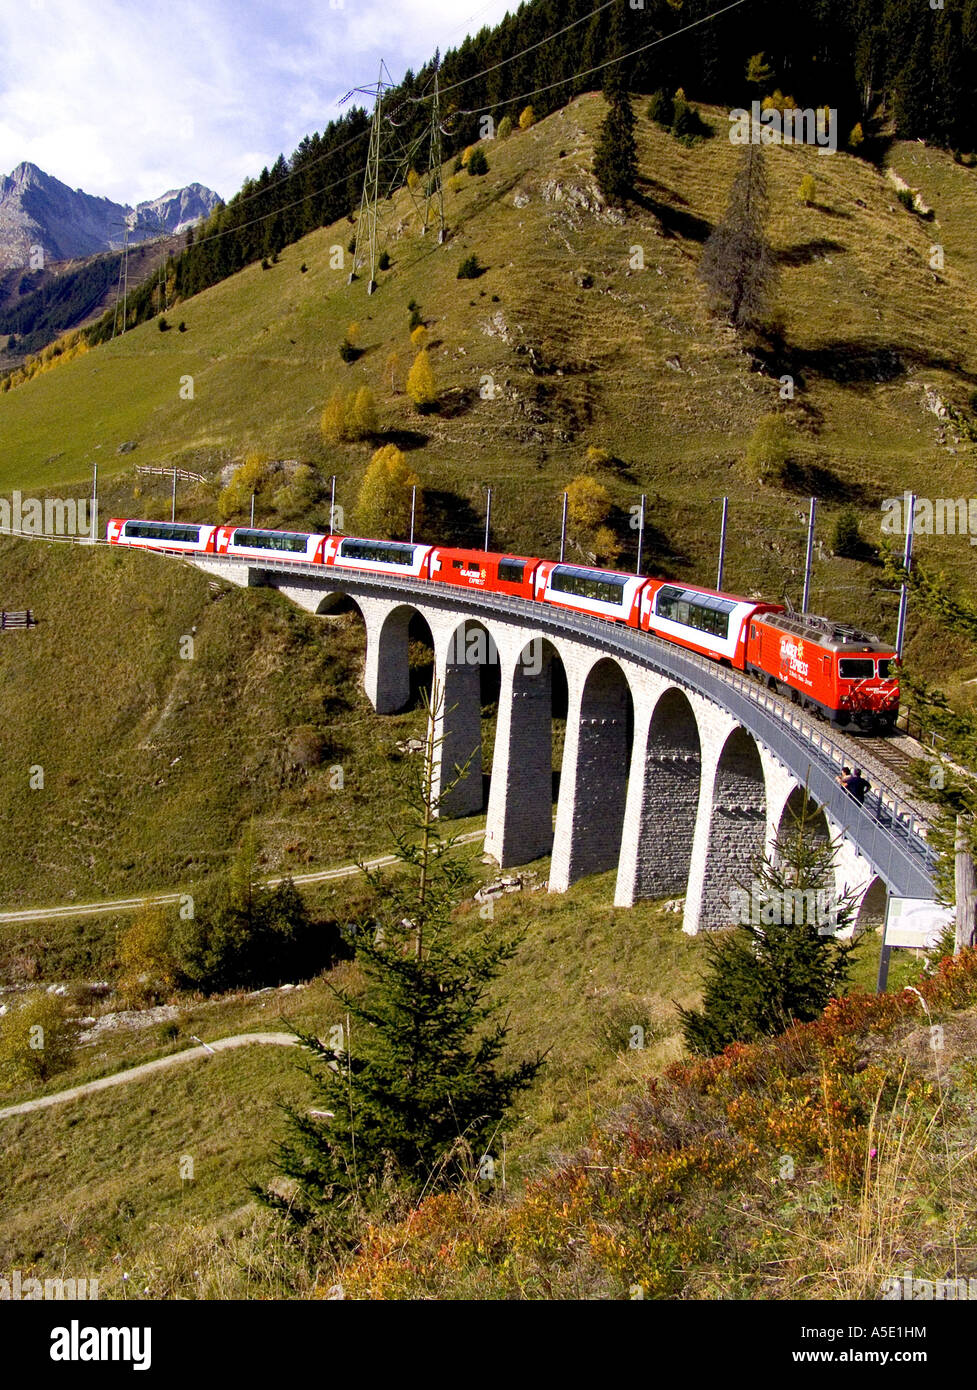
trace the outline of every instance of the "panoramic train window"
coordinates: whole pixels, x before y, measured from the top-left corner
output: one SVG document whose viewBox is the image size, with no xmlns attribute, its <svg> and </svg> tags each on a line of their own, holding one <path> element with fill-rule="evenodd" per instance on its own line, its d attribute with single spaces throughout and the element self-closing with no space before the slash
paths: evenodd
<svg viewBox="0 0 977 1390">
<path fill-rule="evenodd" d="M 723 639 L 728 638 L 729 616 L 735 608 L 734 602 L 672 586 L 664 586 L 659 590 L 656 600 L 656 612 L 659 617 L 684 625 Z"/>
<path fill-rule="evenodd" d="M 414 554 L 414 545 L 363 540 L 343 540 L 340 549 L 341 558 L 352 558 L 378 563 L 405 565 L 412 565 Z"/>
<path fill-rule="evenodd" d="M 171 523 L 146 523 L 126 522 L 124 530 L 125 538 L 164 540 L 194 543 L 199 542 L 200 526 L 183 526 Z"/>
<path fill-rule="evenodd" d="M 232 539 L 232 543 L 239 546 L 258 548 L 294 553 L 307 551 L 308 536 L 295 533 L 283 533 L 252 530 L 235 530 Z"/>
<path fill-rule="evenodd" d="M 522 583 L 526 562 L 508 559 L 504 559 L 499 561 L 498 570 L 498 578 L 500 582 Z"/>
<path fill-rule="evenodd" d="M 867 658 L 842 658 L 839 662 L 839 675 L 844 679 L 856 679 L 872 677 L 875 673 L 874 660 Z"/>
<path fill-rule="evenodd" d="M 577 596 L 615 605 L 622 605 L 624 598 L 624 587 L 627 582 L 625 577 L 597 571 L 561 566 L 554 569 L 551 579 L 552 589 Z"/>
</svg>

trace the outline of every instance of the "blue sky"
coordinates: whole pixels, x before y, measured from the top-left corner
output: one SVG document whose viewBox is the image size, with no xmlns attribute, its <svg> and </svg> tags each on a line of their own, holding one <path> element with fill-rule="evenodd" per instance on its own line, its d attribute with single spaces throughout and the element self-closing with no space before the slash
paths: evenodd
<svg viewBox="0 0 977 1390">
<path fill-rule="evenodd" d="M 518 7 L 518 0 L 255 0 L 3 0 L 0 15 L 0 175 L 26 159 L 75 189 L 133 204 L 197 180 L 227 198 L 282 151 L 288 156 L 304 134 L 320 129 L 343 110 L 337 103 L 351 87 L 375 81 L 381 57 L 397 80 L 407 67 L 418 68 L 440 44 L 442 52 Z"/>
</svg>

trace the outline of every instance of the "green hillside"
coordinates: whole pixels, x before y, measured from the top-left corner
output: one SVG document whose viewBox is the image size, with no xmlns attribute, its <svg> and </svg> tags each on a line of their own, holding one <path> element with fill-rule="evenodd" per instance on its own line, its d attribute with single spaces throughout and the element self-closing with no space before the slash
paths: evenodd
<svg viewBox="0 0 977 1390">
<path fill-rule="evenodd" d="M 103 508 L 140 512 L 148 503 L 132 496 L 132 463 L 182 464 L 209 475 L 251 451 L 308 461 L 339 478 L 339 500 L 350 507 L 371 445 L 327 446 L 318 432 L 319 411 L 335 389 L 368 384 L 378 397 L 383 435 L 411 448 L 411 462 L 438 497 L 428 525 L 475 538 L 486 485 L 494 486 L 494 541 L 517 550 L 551 552 L 559 532 L 559 488 L 577 472 L 594 470 L 613 494 L 625 561 L 633 540 L 627 513 L 643 490 L 650 498 L 652 564 L 707 581 L 714 577 L 719 494 L 732 497 L 727 587 L 799 598 L 804 542 L 804 496 L 822 497 L 822 539 L 845 500 L 860 507 L 865 539 L 878 541 L 881 499 L 912 488 L 925 495 L 970 493 L 974 444 L 926 407 L 938 398 L 971 420 L 977 361 L 973 337 L 975 174 L 942 152 L 916 144 L 894 144 L 889 163 L 935 211 L 934 222 L 906 210 L 883 172 L 850 154 L 822 157 L 811 147 L 770 149 L 771 234 L 782 270 L 776 308 L 784 347 L 763 364 L 709 314 L 695 271 L 704 238 L 723 210 L 738 158 L 719 111 L 705 110 L 718 134 L 689 148 L 648 121 L 637 98 L 643 194 L 626 219 L 599 206 L 590 172 L 594 136 L 605 107 L 600 96 L 585 96 L 528 131 L 486 145 L 491 171 L 483 178 L 454 174 L 447 192 L 448 243 L 422 238 L 405 189 L 383 206 L 391 264 L 374 296 L 330 263 L 331 247 L 345 247 L 353 230 L 347 220 L 290 246 L 269 270 L 251 267 L 169 312 L 173 331 L 161 334 L 153 321 L 0 397 L 0 486 L 81 490 L 96 460 L 103 480 L 118 479 L 103 495 Z M 877 570 L 825 554 L 816 562 L 814 605 L 892 632 L 896 600 L 877 586 Z M 747 443 L 760 417 L 777 410 L 790 424 L 794 465 L 792 490 L 755 484 L 742 465 Z M 425 317 L 443 408 L 434 416 L 414 415 L 402 387 L 413 356 L 406 308 L 413 299 Z M 961 582 L 971 575 L 973 548 L 958 539 L 921 542 Z M 911 627 L 909 656 L 925 671 L 934 634 L 923 624 Z M 346 367 L 336 349 L 353 321 L 364 355 Z M 487 270 L 476 281 L 457 280 L 458 264 L 474 250 Z M 213 515 L 213 495 L 185 496 L 186 513 Z M 808 207 L 795 195 L 806 173 L 816 178 L 816 201 Z M 779 378 L 793 375 L 797 399 L 781 402 Z M 589 446 L 607 449 L 612 461 L 595 467 L 585 456 Z M 944 269 L 930 270 L 931 245 L 944 247 Z M 645 269 L 631 269 L 635 246 L 642 247 Z M 186 376 L 193 377 L 193 400 L 180 399 Z M 950 649 L 965 678 L 969 655 Z"/>
<path fill-rule="evenodd" d="M 231 589 L 194 570 L 153 556 L 10 539 L 0 544 L 0 583 L 7 608 L 32 607 L 40 621 L 35 631 L 7 633 L 0 642 L 0 725 L 3 731 L 0 790 L 5 810 L 0 826 L 0 898 L 5 908 L 121 896 L 154 888 L 178 888 L 221 869 L 253 816 L 265 873 L 341 864 L 389 846 L 389 834 L 375 807 L 388 801 L 399 759 L 395 743 L 416 729 L 416 714 L 376 720 L 362 690 L 363 631 L 351 616 L 312 619 L 275 594 Z M 300 728 L 313 728 L 322 738 L 322 761 L 306 769 L 294 758 L 292 739 Z M 35 768 L 42 768 L 43 786 L 30 786 Z M 343 770 L 342 790 L 333 787 L 336 766 Z"/>
</svg>

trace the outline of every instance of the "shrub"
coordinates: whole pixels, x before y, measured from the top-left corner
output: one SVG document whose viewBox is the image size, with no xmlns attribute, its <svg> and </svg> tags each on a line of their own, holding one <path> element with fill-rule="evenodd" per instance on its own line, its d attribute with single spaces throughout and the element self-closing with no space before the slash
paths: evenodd
<svg viewBox="0 0 977 1390">
<path fill-rule="evenodd" d="M 505 115 L 499 125 L 497 132 L 497 138 L 501 140 L 507 140 L 512 133 L 514 128 L 514 123 L 510 115 Z"/>
<path fill-rule="evenodd" d="M 173 942 L 178 971 L 183 983 L 209 993 L 279 984 L 291 977 L 307 972 L 335 948 L 334 938 L 327 945 L 319 938 L 319 928 L 312 928 L 303 900 L 290 879 L 271 889 L 252 882 L 243 889 L 225 884 L 196 895 L 196 916 L 175 928 Z"/>
<path fill-rule="evenodd" d="M 806 174 L 802 179 L 797 192 L 797 198 L 809 207 L 814 201 L 816 196 L 816 182 L 814 178 L 811 174 Z"/>
<path fill-rule="evenodd" d="M 832 541 L 832 550 L 836 556 L 855 559 L 859 558 L 863 552 L 864 544 L 860 531 L 858 514 L 850 505 L 840 513 L 835 523 Z"/>
<path fill-rule="evenodd" d="M 457 273 L 457 279 L 476 279 L 482 274 L 484 268 L 480 265 L 477 254 L 473 253 L 462 261 Z"/>
<path fill-rule="evenodd" d="M 857 122 L 852 129 L 848 138 L 848 147 L 852 150 L 857 150 L 864 142 L 865 137 L 861 122 Z"/>
<path fill-rule="evenodd" d="M 385 271 L 390 268 L 391 261 L 389 253 L 387 250 L 383 250 L 378 259 L 378 270 Z"/>
<path fill-rule="evenodd" d="M 568 495 L 568 516 L 571 521 L 589 530 L 599 528 L 610 512 L 611 504 L 610 496 L 606 488 L 590 475 L 579 475 L 568 484 L 565 490 Z"/>
<path fill-rule="evenodd" d="M 438 397 L 433 369 L 427 350 L 423 348 L 418 354 L 407 378 L 406 389 L 409 396 L 420 413 L 428 413 L 437 407 Z"/>
<path fill-rule="evenodd" d="M 674 120 L 674 101 L 663 89 L 659 89 L 653 95 L 647 109 L 648 118 L 666 129 L 672 127 Z"/>
<path fill-rule="evenodd" d="M 170 327 L 165 317 L 166 316 L 161 316 L 158 323 L 159 331 L 162 332 L 166 332 Z"/>
<path fill-rule="evenodd" d="M 783 482 L 790 457 L 790 435 L 788 426 L 782 416 L 773 414 L 765 417 L 759 422 L 747 446 L 746 463 L 749 473 L 756 481 L 778 483 Z"/>
<path fill-rule="evenodd" d="M 690 138 L 704 135 L 710 132 L 710 127 L 704 122 L 697 109 L 681 99 L 677 99 L 674 104 L 673 133 L 678 137 Z"/>
<path fill-rule="evenodd" d="M 235 515 L 243 513 L 248 507 L 252 493 L 260 493 L 265 488 L 269 476 L 267 462 L 264 456 L 258 453 L 250 453 L 233 474 L 228 484 L 219 495 L 218 502 L 218 514 L 221 520 L 225 521 Z"/>
<path fill-rule="evenodd" d="M 264 257 L 261 262 L 261 266 L 262 270 L 267 270 L 271 267 L 267 257 Z"/>
<path fill-rule="evenodd" d="M 182 333 L 187 332 L 187 327 L 186 322 L 181 320 L 178 326 L 178 331 Z"/>
<path fill-rule="evenodd" d="M 522 112 L 519 118 L 519 126 L 520 130 L 524 131 L 531 127 L 535 122 L 535 116 L 533 107 L 529 104 Z"/>
<path fill-rule="evenodd" d="M 474 147 L 467 162 L 468 173 L 472 176 L 481 176 L 489 173 L 489 165 L 484 151 L 478 147 Z"/>
<path fill-rule="evenodd" d="M 360 352 L 347 338 L 339 345 L 338 352 L 343 362 L 348 364 L 356 360 L 359 356 Z"/>
<path fill-rule="evenodd" d="M 73 1059 L 76 1039 L 76 1027 L 69 1015 L 65 1000 L 57 995 L 41 991 L 32 991 L 10 1007 L 10 1011 L 0 1019 L 0 1076 L 5 1084 L 42 1082 L 68 1067 Z"/>
<path fill-rule="evenodd" d="M 412 300 L 408 307 L 410 315 L 409 322 L 409 329 L 413 332 L 418 326 L 423 326 L 424 322 L 419 306 Z"/>
<path fill-rule="evenodd" d="M 411 334 L 411 343 L 419 350 L 424 346 L 428 331 L 426 325 L 420 322 Z"/>
<path fill-rule="evenodd" d="M 896 195 L 898 200 L 907 211 L 911 212 L 915 212 L 915 196 L 910 189 L 898 189 Z"/>
<path fill-rule="evenodd" d="M 307 273 L 308 269 L 307 264 L 303 262 L 300 267 L 300 273 Z"/>
<path fill-rule="evenodd" d="M 176 970 L 170 947 L 172 927 L 165 912 L 158 908 L 146 908 L 138 914 L 119 939 L 118 954 L 120 969 L 119 988 L 128 1007 L 137 1008 L 156 1003 L 165 998 L 174 987 Z"/>
</svg>

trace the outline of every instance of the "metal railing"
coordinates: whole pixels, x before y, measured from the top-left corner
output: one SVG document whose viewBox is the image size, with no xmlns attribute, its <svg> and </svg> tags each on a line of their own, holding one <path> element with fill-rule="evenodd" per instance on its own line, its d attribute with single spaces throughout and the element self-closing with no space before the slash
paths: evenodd
<svg viewBox="0 0 977 1390">
<path fill-rule="evenodd" d="M 907 896 L 932 897 L 932 879 L 938 856 L 926 840 L 927 824 L 899 789 L 879 782 L 860 804 L 835 780 L 854 755 L 811 722 L 798 709 L 782 701 L 752 679 L 686 649 L 667 643 L 650 634 L 568 609 L 555 610 L 537 602 L 513 596 L 464 591 L 463 609 L 522 619 L 536 630 L 585 641 L 608 653 L 613 652 L 674 681 L 722 707 L 776 755 L 851 840 L 876 871 L 895 891 Z M 198 557 L 166 551 L 192 563 L 309 578 L 335 588 L 400 593 L 426 605 L 453 611 L 459 607 L 459 595 L 422 580 L 319 565 L 297 562 L 210 555 Z"/>
</svg>

